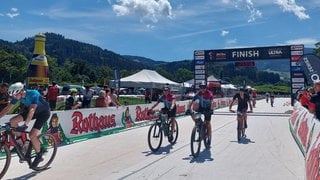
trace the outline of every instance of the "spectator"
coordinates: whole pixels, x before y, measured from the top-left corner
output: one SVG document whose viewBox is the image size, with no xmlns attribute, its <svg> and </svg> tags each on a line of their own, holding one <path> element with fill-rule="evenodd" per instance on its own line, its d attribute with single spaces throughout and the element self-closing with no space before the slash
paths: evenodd
<svg viewBox="0 0 320 180">
<path fill-rule="evenodd" d="M 85 89 L 85 93 L 84 91 L 83 97 L 82 108 L 90 108 L 91 102 L 93 96 L 93 92 L 91 91 L 89 86 L 86 86 Z"/>
<path fill-rule="evenodd" d="M 51 111 L 53 111 L 57 108 L 56 107 L 57 98 L 59 94 L 59 90 L 58 86 L 57 86 L 55 81 L 52 81 L 52 85 L 50 87 L 49 85 L 48 91 L 47 98 L 49 102 L 49 104 Z"/>
<path fill-rule="evenodd" d="M 308 106 L 311 95 L 309 91 L 307 89 L 303 89 L 305 90 L 301 91 L 300 100 L 301 105 L 308 109 Z"/>
<path fill-rule="evenodd" d="M 98 98 L 96 98 L 95 103 L 95 107 L 108 107 L 108 104 L 106 98 L 106 92 L 104 90 L 100 90 Z"/>
<path fill-rule="evenodd" d="M 314 80 L 314 93 L 311 97 L 309 103 L 309 112 L 313 114 L 315 114 L 317 119 L 320 119 L 320 80 L 316 80 L 315 82 Z"/>
<path fill-rule="evenodd" d="M 72 110 L 80 108 L 82 103 L 80 103 L 82 102 L 78 100 L 76 96 L 77 94 L 77 89 L 73 88 L 72 88 L 70 90 L 70 96 L 66 99 L 66 103 L 65 110 Z"/>
<path fill-rule="evenodd" d="M 2 83 L 0 87 L 0 111 L 1 111 L 8 105 L 9 101 L 9 96 L 8 92 L 9 84 L 7 83 Z"/>
<path fill-rule="evenodd" d="M 151 103 L 150 93 L 148 89 L 146 89 L 145 92 L 145 103 Z"/>
<path fill-rule="evenodd" d="M 115 93 L 115 88 L 111 87 L 110 90 L 110 96 L 112 103 L 108 106 L 118 106 L 116 107 L 121 106 L 120 101 L 119 103 L 118 97 Z"/>
</svg>

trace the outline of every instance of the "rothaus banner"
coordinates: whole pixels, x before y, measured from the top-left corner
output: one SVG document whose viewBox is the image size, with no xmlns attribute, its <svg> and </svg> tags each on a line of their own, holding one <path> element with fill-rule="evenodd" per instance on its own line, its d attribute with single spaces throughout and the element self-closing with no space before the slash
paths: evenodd
<svg viewBox="0 0 320 180">
<path fill-rule="evenodd" d="M 308 81 L 308 84 L 313 84 L 314 81 L 319 80 L 320 80 L 319 76 L 320 74 L 320 58 L 317 56 L 313 54 L 305 54 L 307 55 L 303 55 L 300 59 L 299 62 L 301 65 L 305 75 Z"/>
</svg>

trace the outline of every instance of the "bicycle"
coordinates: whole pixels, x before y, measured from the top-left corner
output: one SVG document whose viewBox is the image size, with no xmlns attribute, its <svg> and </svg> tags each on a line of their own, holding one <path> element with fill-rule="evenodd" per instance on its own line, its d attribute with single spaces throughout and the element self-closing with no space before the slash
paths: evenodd
<svg viewBox="0 0 320 180">
<path fill-rule="evenodd" d="M 171 119 L 168 119 L 166 115 L 161 111 L 148 111 L 148 114 L 156 114 L 158 117 L 155 121 L 150 127 L 148 133 L 148 145 L 152 152 L 156 152 L 160 147 L 162 143 L 163 137 L 163 135 L 167 137 L 170 144 L 175 144 L 177 140 L 179 131 L 177 121 L 175 121 L 174 130 L 172 127 Z"/>
<path fill-rule="evenodd" d="M 22 130 L 21 126 L 16 128 L 10 126 L 10 123 L 6 123 L 0 127 L 0 179 L 5 175 L 9 167 L 11 160 L 11 154 L 15 153 L 19 158 L 19 162 L 22 163 L 26 161 L 28 164 L 30 169 L 32 169 L 36 171 L 40 171 L 46 169 L 53 161 L 55 157 L 57 150 L 57 145 L 54 136 L 50 134 L 46 133 L 41 133 L 38 137 L 40 141 L 40 145 L 43 158 L 43 162 L 42 160 L 37 167 L 31 167 L 33 161 L 36 156 L 36 153 L 28 135 L 29 135 L 30 131 Z M 21 132 L 20 139 L 16 139 L 13 131 L 17 132 Z M 19 140 L 23 143 L 19 144 Z"/>
<path fill-rule="evenodd" d="M 230 110 L 230 112 L 235 113 L 236 113 L 238 117 L 238 114 L 241 118 L 241 119 L 236 121 L 238 122 L 237 129 L 237 137 L 239 143 L 241 140 L 241 138 L 246 138 L 245 129 L 247 128 L 246 121 L 244 114 L 245 113 L 243 113 L 239 111 Z M 252 113 L 252 111 L 247 111 L 247 113 Z"/>
<path fill-rule="evenodd" d="M 210 148 L 209 136 L 206 123 L 201 117 L 202 114 L 199 112 L 192 112 L 188 111 L 186 112 L 187 116 L 189 113 L 191 116 L 191 117 L 195 123 L 195 125 L 192 130 L 191 135 L 191 144 L 190 142 L 191 148 L 191 153 L 194 158 L 196 158 L 199 154 L 201 148 L 201 144 L 202 140 L 203 140 L 205 148 L 208 149 Z"/>
</svg>

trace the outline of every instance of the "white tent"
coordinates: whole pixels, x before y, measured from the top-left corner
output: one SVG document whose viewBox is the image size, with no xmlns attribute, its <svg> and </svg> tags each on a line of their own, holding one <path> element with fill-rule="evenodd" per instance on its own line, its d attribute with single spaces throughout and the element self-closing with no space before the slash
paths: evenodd
<svg viewBox="0 0 320 180">
<path fill-rule="evenodd" d="M 134 87 L 153 88 L 161 88 L 165 86 L 166 84 L 170 84 L 168 85 L 173 88 L 177 88 L 180 87 L 180 84 L 165 78 L 165 77 L 162 76 L 155 71 L 144 69 L 137 73 L 130 76 L 125 77 L 120 79 L 120 86 L 123 87 Z"/>
</svg>

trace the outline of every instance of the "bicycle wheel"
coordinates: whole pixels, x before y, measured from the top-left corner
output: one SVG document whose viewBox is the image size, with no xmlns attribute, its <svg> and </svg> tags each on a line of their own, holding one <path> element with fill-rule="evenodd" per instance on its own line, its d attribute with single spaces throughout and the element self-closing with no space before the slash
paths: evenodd
<svg viewBox="0 0 320 180">
<path fill-rule="evenodd" d="M 40 134 L 38 137 L 40 141 L 40 145 L 42 154 L 43 161 L 41 161 L 37 167 L 30 167 L 34 170 L 39 171 L 46 169 L 53 161 L 55 157 L 57 150 L 57 145 L 54 136 L 50 134 Z M 28 152 L 27 152 L 29 156 L 28 156 L 30 160 L 29 161 L 29 165 L 31 165 L 34 160 L 36 156 L 36 154 L 33 146 L 32 143 L 30 143 Z"/>
<path fill-rule="evenodd" d="M 157 151 L 160 147 L 162 142 L 163 136 L 163 132 L 161 128 L 161 124 L 159 123 L 155 123 L 150 126 L 148 134 L 148 143 L 149 147 L 153 152 Z"/>
<path fill-rule="evenodd" d="M 174 130 L 171 123 L 171 119 L 169 122 L 170 126 L 169 124 L 169 133 L 171 137 L 170 136 L 170 139 L 168 135 L 168 139 L 170 143 L 171 144 L 175 144 L 177 140 L 179 132 L 178 124 L 176 120 L 175 121 Z"/>
<path fill-rule="evenodd" d="M 195 126 L 192 131 L 191 136 L 191 144 L 190 142 L 191 148 L 191 153 L 193 157 L 197 157 L 199 154 L 201 146 L 201 140 L 200 131 L 199 127 Z"/>
<path fill-rule="evenodd" d="M 11 160 L 11 154 L 9 149 L 8 146 L 1 144 L 0 147 L 0 171 L 1 169 L 0 174 L 0 179 L 4 178 L 3 177 L 6 173 L 9 167 Z"/>
</svg>

